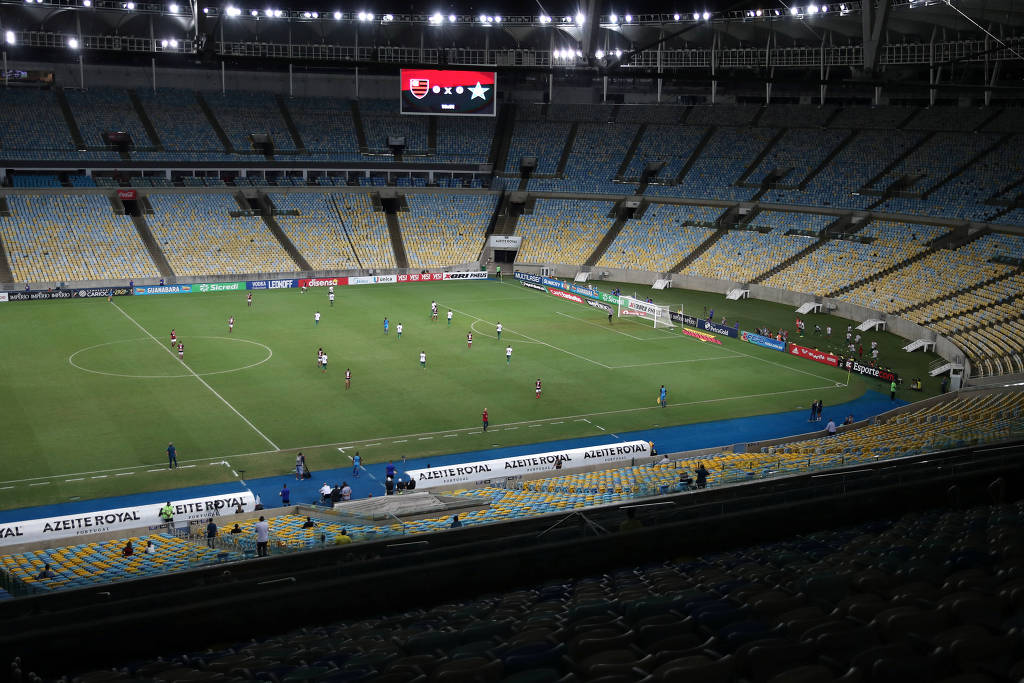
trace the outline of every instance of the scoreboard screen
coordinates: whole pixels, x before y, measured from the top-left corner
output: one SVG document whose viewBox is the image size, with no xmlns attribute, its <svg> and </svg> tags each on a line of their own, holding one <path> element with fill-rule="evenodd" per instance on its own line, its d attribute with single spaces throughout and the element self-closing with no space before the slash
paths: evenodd
<svg viewBox="0 0 1024 683">
<path fill-rule="evenodd" d="M 449 115 L 496 116 L 496 72 L 417 69 L 401 69 L 401 113 L 417 115 Z"/>
</svg>

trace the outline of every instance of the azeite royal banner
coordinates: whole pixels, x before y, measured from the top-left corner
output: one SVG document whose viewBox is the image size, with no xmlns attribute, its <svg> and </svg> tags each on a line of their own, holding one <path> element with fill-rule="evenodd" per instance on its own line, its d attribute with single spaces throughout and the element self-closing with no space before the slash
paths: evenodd
<svg viewBox="0 0 1024 683">
<path fill-rule="evenodd" d="M 789 345 L 789 353 L 795 356 L 811 360 L 835 367 L 838 366 L 839 358 L 835 355 L 828 352 L 824 352 L 791 343 Z"/>
<path fill-rule="evenodd" d="M 433 115 L 441 114 L 481 116 L 494 116 L 496 112 L 496 73 L 485 71 L 467 71 L 424 69 L 401 69 L 401 79 L 400 110 L 402 114 Z"/>
<path fill-rule="evenodd" d="M 408 471 L 409 476 L 415 480 L 417 489 L 448 487 L 543 472 L 555 473 L 555 463 L 561 461 L 561 472 L 570 471 L 594 464 L 631 461 L 636 458 L 650 457 L 650 447 L 647 441 L 633 441 L 514 457 L 494 460 L 449 465 Z"/>
<path fill-rule="evenodd" d="M 86 536 L 108 532 L 156 526 L 161 524 L 159 513 L 164 504 L 162 499 L 159 503 L 135 507 L 107 510 L 0 524 L 0 547 L 59 538 Z M 246 513 L 255 510 L 255 499 L 250 490 L 216 496 L 171 501 L 175 522 L 199 521 L 222 514 L 233 514 L 240 504 Z M 60 572 L 62 568 L 57 567 L 55 571 Z"/>
</svg>

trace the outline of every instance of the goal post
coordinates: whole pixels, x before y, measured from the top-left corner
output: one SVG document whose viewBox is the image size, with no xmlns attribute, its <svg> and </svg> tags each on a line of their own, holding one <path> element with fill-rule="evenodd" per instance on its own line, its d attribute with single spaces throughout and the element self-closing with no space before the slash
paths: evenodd
<svg viewBox="0 0 1024 683">
<path fill-rule="evenodd" d="M 629 296 L 620 296 L 618 304 L 618 317 L 628 317 L 650 321 L 655 328 L 664 327 L 671 328 L 675 326 L 671 320 L 670 312 L 668 307 L 646 302 Z"/>
</svg>

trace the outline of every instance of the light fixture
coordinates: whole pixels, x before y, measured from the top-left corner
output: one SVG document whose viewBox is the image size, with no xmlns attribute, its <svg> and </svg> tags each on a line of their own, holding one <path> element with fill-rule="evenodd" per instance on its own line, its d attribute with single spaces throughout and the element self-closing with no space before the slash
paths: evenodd
<svg viewBox="0 0 1024 683">
<path fill-rule="evenodd" d="M 340 21 L 342 18 L 342 12 L 336 10 L 333 14 L 333 18 L 336 20 Z"/>
<path fill-rule="evenodd" d="M 620 58 L 622 54 L 621 50 L 616 48 L 615 53 L 616 58 Z"/>
<path fill-rule="evenodd" d="M 488 23 L 488 17 L 485 15 L 481 14 L 478 18 L 480 23 Z"/>
<path fill-rule="evenodd" d="M 171 3 L 168 8 L 171 13 L 176 13 L 179 11 L 179 7 L 177 4 Z"/>
<path fill-rule="evenodd" d="M 582 26 L 585 22 L 585 15 L 581 12 L 576 12 L 575 18 L 576 24 Z"/>
<path fill-rule="evenodd" d="M 16 37 L 13 31 L 9 30 L 5 32 L 5 43 L 9 45 L 16 45 Z"/>
<path fill-rule="evenodd" d="M 755 13 L 757 17 L 761 17 L 763 13 L 762 10 L 758 9 Z"/>
<path fill-rule="evenodd" d="M 135 9 L 135 3 L 130 1 L 126 2 L 124 6 L 125 8 L 126 9 L 130 11 Z"/>
<path fill-rule="evenodd" d="M 702 15 L 702 19 L 706 21 L 710 19 L 710 14 L 708 11 L 704 11 Z"/>
<path fill-rule="evenodd" d="M 303 12 L 302 17 L 307 19 L 311 18 L 312 14 L 308 11 L 304 11 L 306 12 Z"/>
<path fill-rule="evenodd" d="M 550 16 L 544 15 L 540 15 L 539 20 L 540 24 L 549 24 L 552 20 Z"/>
<path fill-rule="evenodd" d="M 456 15 L 452 14 L 451 13 L 448 17 L 448 21 L 451 23 L 456 23 L 457 19 Z"/>
<path fill-rule="evenodd" d="M 239 8 L 232 6 L 228 6 L 225 11 L 228 17 L 235 17 L 240 16 L 241 12 Z"/>
<path fill-rule="evenodd" d="M 278 9 L 275 9 L 273 14 L 275 18 L 281 18 L 283 14 L 282 10 Z"/>
<path fill-rule="evenodd" d="M 266 17 L 273 17 L 274 13 L 273 9 L 266 9 L 264 13 Z"/>
<path fill-rule="evenodd" d="M 494 17 L 495 24 L 496 23 L 501 23 L 502 21 L 502 17 L 499 15 L 498 15 Z"/>
<path fill-rule="evenodd" d="M 383 21 L 386 22 L 390 22 L 394 20 L 394 18 L 393 14 L 389 13 L 388 13 L 383 16 Z"/>
<path fill-rule="evenodd" d="M 78 49 L 79 47 L 79 41 L 75 38 L 73 37 L 68 40 L 68 46 L 72 49 Z"/>
<path fill-rule="evenodd" d="M 170 39 L 169 44 L 172 49 L 176 49 L 178 46 L 178 41 L 175 39 Z"/>
<path fill-rule="evenodd" d="M 440 25 L 444 19 L 440 12 L 436 12 L 429 18 L 429 22 L 433 25 Z"/>
<path fill-rule="evenodd" d="M 628 14 L 626 16 L 625 14 L 625 19 L 626 23 L 631 23 L 633 18 L 632 15 Z"/>
<path fill-rule="evenodd" d="M 694 12 L 692 16 L 692 17 L 694 21 L 698 21 L 700 19 L 700 15 L 698 12 Z"/>
<path fill-rule="evenodd" d="M 204 15 L 208 15 L 209 13 L 209 9 L 208 7 L 204 7 L 203 9 L 203 13 Z M 85 1 L 88 2 L 88 0 Z"/>
<path fill-rule="evenodd" d="M 563 18 L 563 23 L 571 23 L 572 21 L 572 17 L 567 16 Z"/>
<path fill-rule="evenodd" d="M 576 51 L 576 56 L 577 58 L 581 58 L 582 56 L 582 51 L 578 49 Z"/>
<path fill-rule="evenodd" d="M 259 15 L 259 11 L 254 9 L 250 10 L 250 16 L 254 17 L 258 17 Z"/>
<path fill-rule="evenodd" d="M 799 8 L 795 6 L 794 6 L 790 8 L 790 13 L 793 17 L 799 14 Z"/>
<path fill-rule="evenodd" d="M 816 5 L 812 4 L 808 6 L 807 10 L 809 14 L 815 14 L 818 12 L 818 8 Z"/>
<path fill-rule="evenodd" d="M 680 20 L 680 14 L 676 13 L 674 15 L 673 14 L 675 22 Z"/>
<path fill-rule="evenodd" d="M 595 53 L 595 57 L 599 60 L 604 58 L 605 54 L 603 50 L 598 49 Z"/>
<path fill-rule="evenodd" d="M 610 19 L 610 23 L 615 24 L 619 23 L 618 22 L 618 18 L 616 14 L 612 13 L 609 18 Z"/>
<path fill-rule="evenodd" d="M 318 19 L 319 17 L 319 13 L 315 11 L 311 13 L 313 19 Z"/>
</svg>

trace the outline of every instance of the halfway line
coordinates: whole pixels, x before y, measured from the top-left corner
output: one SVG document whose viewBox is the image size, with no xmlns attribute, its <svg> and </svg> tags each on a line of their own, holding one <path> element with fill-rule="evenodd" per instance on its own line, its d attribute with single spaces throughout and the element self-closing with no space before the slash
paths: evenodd
<svg viewBox="0 0 1024 683">
<path fill-rule="evenodd" d="M 276 451 L 282 450 L 272 441 L 249 420 L 243 415 L 200 376 L 186 364 L 182 362 L 182 365 L 204 386 L 240 418 L 262 438 Z M 133 318 L 124 311 L 117 303 L 111 302 L 114 307 L 124 316 L 156 343 L 162 349 L 166 351 L 174 358 L 173 352 L 169 349 Z"/>
</svg>

